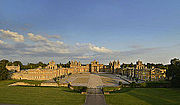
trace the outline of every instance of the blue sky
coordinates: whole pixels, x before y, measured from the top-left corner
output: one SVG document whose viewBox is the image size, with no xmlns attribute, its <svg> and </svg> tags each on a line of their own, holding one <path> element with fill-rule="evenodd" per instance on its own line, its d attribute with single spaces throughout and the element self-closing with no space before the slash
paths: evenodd
<svg viewBox="0 0 180 105">
<path fill-rule="evenodd" d="M 180 58 L 180 1 L 178 0 L 0 0 L 0 53 L 0 57 L 15 60 L 20 60 L 25 63 L 42 61 L 47 62 L 53 58 L 57 63 L 62 62 L 64 63 L 72 59 L 76 59 L 81 61 L 87 63 L 94 59 L 98 60 L 102 63 L 107 63 L 111 60 L 115 60 L 120 59 L 121 63 L 123 62 L 127 63 L 134 62 L 138 59 L 140 59 L 144 62 L 165 63 L 169 63 L 170 59 L 175 57 Z M 17 38 L 21 38 L 21 40 L 17 40 Z M 12 33 L 10 32 L 16 32 L 17 34 Z M 34 34 L 32 36 L 28 33 Z"/>
</svg>

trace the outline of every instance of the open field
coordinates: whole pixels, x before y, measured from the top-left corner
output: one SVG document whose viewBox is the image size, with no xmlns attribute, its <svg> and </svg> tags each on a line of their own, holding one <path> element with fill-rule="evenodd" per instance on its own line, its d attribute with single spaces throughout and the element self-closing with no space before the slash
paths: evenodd
<svg viewBox="0 0 180 105">
<path fill-rule="evenodd" d="M 124 88 L 118 93 L 113 93 L 109 95 L 105 95 L 106 101 L 108 105 L 180 105 L 180 90 L 179 88 L 175 89 L 169 88 Z"/>
<path fill-rule="evenodd" d="M 77 93 L 67 88 L 59 87 L 61 88 L 47 87 L 22 87 L 18 86 L 14 87 L 8 87 L 7 85 L 16 81 L 12 80 L 8 80 L 6 81 L 0 81 L 0 104 L 6 104 L 4 103 L 11 104 L 18 104 L 23 105 L 21 104 L 32 105 L 82 105 L 84 104 L 85 96 L 86 95 L 82 95 L 79 93 Z"/>
</svg>

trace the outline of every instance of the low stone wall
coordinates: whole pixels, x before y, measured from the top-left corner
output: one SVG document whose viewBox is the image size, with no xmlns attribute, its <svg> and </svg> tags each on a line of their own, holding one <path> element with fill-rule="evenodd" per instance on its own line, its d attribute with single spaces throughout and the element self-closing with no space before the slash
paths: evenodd
<svg viewBox="0 0 180 105">
<path fill-rule="evenodd" d="M 43 86 L 41 87 L 45 86 L 54 87 L 60 87 L 58 86 L 64 87 L 68 87 L 68 83 L 58 84 L 54 82 L 55 83 L 48 82 L 50 83 L 42 83 L 37 86 Z M 36 86 L 38 85 L 32 84 L 31 84 L 23 82 L 18 82 L 14 83 L 7 86 Z"/>
<path fill-rule="evenodd" d="M 58 87 L 58 84 L 56 83 L 41 83 L 40 87 L 41 86 L 49 86 Z"/>
<path fill-rule="evenodd" d="M 68 87 L 68 83 L 63 83 L 59 84 L 59 86 L 64 87 Z"/>
<path fill-rule="evenodd" d="M 31 84 L 22 82 L 18 82 L 14 83 L 7 86 L 35 86 L 35 84 Z"/>
</svg>

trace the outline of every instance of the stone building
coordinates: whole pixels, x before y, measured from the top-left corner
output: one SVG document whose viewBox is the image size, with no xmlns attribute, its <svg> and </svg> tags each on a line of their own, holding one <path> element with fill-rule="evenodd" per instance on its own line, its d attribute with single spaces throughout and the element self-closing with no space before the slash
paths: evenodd
<svg viewBox="0 0 180 105">
<path fill-rule="evenodd" d="M 54 61 L 52 59 L 51 63 L 50 61 L 47 67 L 46 65 L 46 69 L 53 69 L 51 70 L 56 69 L 58 68 Z"/>
<path fill-rule="evenodd" d="M 20 79 L 35 80 L 47 80 L 52 79 L 59 76 L 64 75 L 66 75 L 70 72 L 66 69 L 63 69 L 57 68 L 57 66 L 54 61 L 49 62 L 49 65 L 44 69 L 41 67 L 39 67 L 36 69 L 20 70 L 22 71 L 14 73 L 13 74 L 11 78 L 16 79 Z"/>
<path fill-rule="evenodd" d="M 20 65 L 16 66 L 13 65 L 11 66 L 6 65 L 6 68 L 10 71 L 14 71 L 19 72 L 20 70 Z"/>
<path fill-rule="evenodd" d="M 90 72 L 97 73 L 103 70 L 103 64 L 99 64 L 99 63 L 100 62 L 95 60 L 91 62 L 89 66 Z"/>
<path fill-rule="evenodd" d="M 53 61 L 49 62 L 48 66 L 44 68 L 40 67 L 39 67 L 36 69 L 20 70 L 20 66 L 7 66 L 7 67 L 9 70 L 14 69 L 12 70 L 16 70 L 19 72 L 13 73 L 12 78 L 14 79 L 18 79 L 37 80 L 47 80 L 52 79 L 56 77 L 59 77 L 63 75 L 67 75 L 70 73 L 74 74 L 75 73 L 91 72 L 94 73 L 103 72 L 114 73 L 119 74 L 126 75 L 131 78 L 137 78 L 141 80 L 145 80 L 146 81 L 151 80 L 155 81 L 156 80 L 161 80 L 166 78 L 166 69 L 154 68 L 155 67 L 149 68 L 148 68 L 141 62 L 143 61 L 138 60 L 134 66 L 135 67 L 132 67 L 120 68 L 120 64 L 119 60 L 111 62 L 107 65 L 100 64 L 98 61 L 94 60 L 89 64 L 81 64 L 81 62 L 73 61 L 70 62 L 70 66 L 68 67 L 58 67 L 56 63 Z"/>
<path fill-rule="evenodd" d="M 161 80 L 166 78 L 166 69 L 154 68 L 154 66 L 151 70 L 151 79 L 152 81 L 156 81 Z"/>
<path fill-rule="evenodd" d="M 70 65 L 71 66 L 66 68 L 60 67 L 58 67 L 56 63 L 54 61 L 50 61 L 52 62 L 49 62 L 48 67 L 47 65 L 44 69 L 41 67 L 36 68 L 38 69 L 32 69 L 24 70 L 14 73 L 13 72 L 12 78 L 15 79 L 19 79 L 36 80 L 47 80 L 52 79 L 56 77 L 59 77 L 63 75 L 68 75 L 70 73 L 74 73 L 91 72 L 99 72 L 100 69 L 103 69 L 103 64 L 99 64 L 99 62 L 98 61 L 94 61 L 89 64 L 84 65 L 79 62 L 75 61 L 71 61 Z"/>
<path fill-rule="evenodd" d="M 145 65 L 141 63 L 143 62 L 139 60 L 136 62 L 136 69 L 138 70 L 145 69 Z"/>
<path fill-rule="evenodd" d="M 70 64 L 70 68 L 73 73 L 84 72 L 89 72 L 89 64 L 84 64 L 86 65 L 81 64 L 80 60 L 78 63 L 75 59 L 75 61 L 72 60 Z"/>
<path fill-rule="evenodd" d="M 162 80 L 166 78 L 166 69 L 154 68 L 155 67 L 150 68 L 146 68 L 148 67 L 142 63 L 143 62 L 139 60 L 135 63 L 137 64 L 133 67 L 127 67 L 122 69 L 117 73 L 123 74 L 121 75 L 126 75 L 130 78 L 137 78 L 141 80 L 148 81 L 153 81 Z"/>
<path fill-rule="evenodd" d="M 115 61 L 115 59 L 112 63 L 111 60 L 109 64 L 111 72 L 112 73 L 118 73 L 118 71 L 120 68 L 120 64 L 119 60 Z"/>
</svg>

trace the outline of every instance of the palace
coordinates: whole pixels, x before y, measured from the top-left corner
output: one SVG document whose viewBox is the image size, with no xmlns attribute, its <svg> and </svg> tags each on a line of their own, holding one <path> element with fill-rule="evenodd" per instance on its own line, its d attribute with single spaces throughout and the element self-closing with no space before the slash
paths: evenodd
<svg viewBox="0 0 180 105">
<path fill-rule="evenodd" d="M 162 80 L 166 78 L 166 69 L 155 68 L 153 65 L 151 68 L 147 68 L 147 66 L 146 66 L 141 62 L 143 61 L 138 60 L 136 63 L 135 67 L 128 67 L 124 68 L 119 71 L 120 74 L 125 75 L 128 77 L 132 79 L 133 78 L 138 78 L 139 80 L 150 81 L 155 81 Z"/>
<path fill-rule="evenodd" d="M 21 70 L 21 71 L 13 73 L 12 78 L 15 79 L 19 79 L 36 80 L 47 80 L 52 79 L 56 77 L 59 77 L 63 75 L 67 75 L 71 73 L 73 74 L 74 73 L 91 72 L 97 73 L 103 70 L 103 64 L 99 64 L 99 62 L 95 60 L 89 64 L 84 65 L 79 62 L 75 61 L 71 61 L 69 69 L 67 66 L 67 68 L 59 67 L 55 63 L 54 61 L 49 62 L 48 66 L 47 66 L 43 69 L 44 68 L 40 67 L 36 69 Z"/>
<path fill-rule="evenodd" d="M 95 60 L 93 61 L 89 64 L 81 64 L 81 62 L 74 61 L 72 60 L 69 67 L 58 67 L 56 63 L 53 61 L 49 62 L 49 64 L 44 68 L 40 67 L 36 69 L 20 70 L 20 67 L 18 66 L 15 67 L 7 66 L 8 70 L 14 69 L 18 72 L 13 73 L 12 78 L 14 79 L 18 79 L 37 80 L 48 80 L 52 79 L 56 77 L 59 77 L 63 75 L 65 76 L 70 74 L 88 72 L 95 73 L 104 72 L 108 73 L 125 75 L 128 77 L 133 78 L 137 78 L 141 80 L 158 80 L 165 79 L 166 77 L 166 69 L 154 68 L 155 67 L 149 68 L 142 63 L 142 61 L 137 61 L 134 67 L 130 67 L 122 68 L 121 67 L 119 60 L 111 62 L 107 65 L 100 64 L 99 62 Z"/>
<path fill-rule="evenodd" d="M 15 65 L 10 66 L 6 65 L 6 68 L 10 71 L 15 71 L 19 72 L 20 70 L 20 66 L 19 65 L 17 66 L 13 66 Z"/>
</svg>

